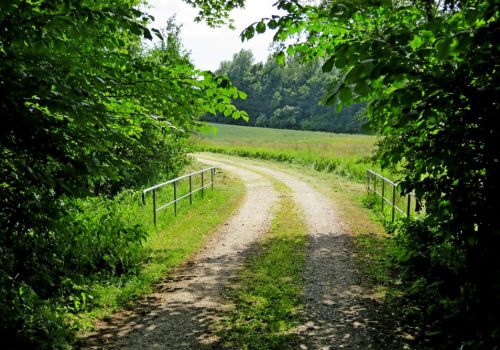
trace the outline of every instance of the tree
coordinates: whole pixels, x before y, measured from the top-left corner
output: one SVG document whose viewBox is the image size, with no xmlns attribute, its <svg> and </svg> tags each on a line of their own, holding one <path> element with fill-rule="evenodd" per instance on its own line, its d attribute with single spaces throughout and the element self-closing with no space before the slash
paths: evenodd
<svg viewBox="0 0 500 350">
<path fill-rule="evenodd" d="M 67 248 L 76 244 L 78 233 L 70 230 L 75 199 L 99 194 L 112 195 L 125 187 L 141 186 L 159 175 L 151 171 L 156 162 L 169 160 L 158 169 L 167 172 L 176 170 L 185 152 L 182 141 L 201 114 L 221 112 L 238 118 L 247 116 L 232 105 L 231 99 L 240 95 L 227 79 L 196 70 L 180 50 L 176 28 L 172 24 L 165 30 L 165 39 L 159 30 L 146 28 L 151 17 L 138 9 L 142 1 L 116 0 L 106 2 L 84 1 L 36 1 L 8 0 L 3 2 L 0 17 L 0 113 L 3 119 L 0 137 L 0 331 L 5 340 L 22 347 L 59 346 L 68 333 L 57 310 L 50 302 L 67 276 L 80 272 L 71 270 L 72 263 L 64 260 Z M 144 238 L 142 229 L 117 222 L 118 232 L 129 233 L 131 241 L 116 242 L 117 245 L 137 242 Z M 142 39 L 152 39 L 153 34 L 161 40 L 160 47 L 147 51 L 141 44 Z"/>
<path fill-rule="evenodd" d="M 427 321 L 449 336 L 448 343 L 435 346 L 455 348 L 495 348 L 500 342 L 500 326 L 496 312 L 500 307 L 500 263 L 497 251 L 500 244 L 500 224 L 496 217 L 500 178 L 500 156 L 496 142 L 500 137 L 498 92 L 499 80 L 499 5 L 497 1 L 470 0 L 444 1 L 371 1 L 324 1 L 317 6 L 294 0 L 279 0 L 276 5 L 287 14 L 263 19 L 244 31 L 241 38 L 247 39 L 268 29 L 277 31 L 274 37 L 285 48 L 275 56 L 282 63 L 288 55 L 300 54 L 305 61 L 323 57 L 323 72 L 330 72 L 336 68 L 342 73 L 330 87 L 325 99 L 326 103 L 338 108 L 356 102 L 367 101 L 369 118 L 372 124 L 384 138 L 379 149 L 380 162 L 385 166 L 400 165 L 403 193 L 414 190 L 419 198 L 425 202 L 426 212 L 418 220 L 404 224 L 398 230 L 396 259 L 408 290 L 426 316 Z M 296 40 L 287 46 L 290 38 Z"/>
<path fill-rule="evenodd" d="M 270 119 L 270 126 L 275 128 L 288 129 L 297 129 L 297 120 L 300 116 L 302 112 L 298 107 L 295 107 L 286 105 L 282 108 L 276 109 Z"/>
<path fill-rule="evenodd" d="M 356 112 L 362 108 L 362 104 L 355 104 L 336 112 L 330 108 L 321 104 L 321 99 L 326 92 L 328 84 L 332 81 L 335 75 L 325 76 L 321 70 L 321 60 L 316 60 L 303 65 L 299 60 L 290 58 L 284 66 L 276 63 L 274 56 L 269 56 L 265 64 L 253 64 L 254 59 L 251 51 L 243 50 L 233 56 L 231 61 L 222 62 L 217 72 L 219 74 L 227 75 L 234 85 L 247 93 L 248 99 L 234 102 L 237 107 L 248 112 L 249 116 L 248 124 L 241 120 L 231 120 L 220 115 L 215 117 L 207 116 L 204 120 L 231 124 L 257 126 L 268 126 L 282 128 L 300 128 L 305 127 L 311 130 L 317 130 L 338 132 L 357 133 L 361 132 L 366 119 L 355 117 Z M 288 106 L 301 110 L 301 115 L 295 115 L 295 123 L 276 121 L 277 115 L 283 115 L 275 112 Z"/>
</svg>

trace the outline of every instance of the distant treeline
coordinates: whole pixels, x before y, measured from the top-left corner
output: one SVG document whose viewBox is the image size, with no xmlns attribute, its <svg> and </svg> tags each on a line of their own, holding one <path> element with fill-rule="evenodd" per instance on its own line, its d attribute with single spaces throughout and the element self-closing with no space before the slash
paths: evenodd
<svg viewBox="0 0 500 350">
<path fill-rule="evenodd" d="M 311 130 L 326 131 L 344 133 L 367 133 L 366 126 L 367 122 L 364 104 L 354 104 L 339 111 L 320 102 L 328 87 L 336 78 L 335 74 L 325 75 L 321 69 L 323 62 L 319 60 L 306 63 L 290 60 L 284 65 L 279 65 L 271 55 L 265 63 L 254 63 L 254 56 L 250 50 L 242 50 L 234 55 L 232 60 L 222 62 L 217 73 L 229 76 L 233 84 L 248 94 L 248 99 L 233 102 L 240 109 L 246 110 L 251 118 L 247 123 L 241 119 L 228 118 L 221 114 L 215 116 L 209 115 L 205 116 L 203 120 L 220 123 L 287 129 Z"/>
</svg>

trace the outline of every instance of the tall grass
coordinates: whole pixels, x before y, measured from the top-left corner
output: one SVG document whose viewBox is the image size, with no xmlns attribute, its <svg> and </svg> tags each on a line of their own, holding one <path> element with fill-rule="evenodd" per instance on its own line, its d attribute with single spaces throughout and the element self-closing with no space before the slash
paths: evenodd
<svg viewBox="0 0 500 350">
<path fill-rule="evenodd" d="M 298 164 L 309 167 L 315 170 L 337 174 L 343 177 L 360 181 L 365 180 L 367 167 L 373 167 L 369 159 L 374 149 L 376 138 L 372 136 L 362 135 L 334 134 L 332 133 L 248 127 L 218 124 L 211 124 L 217 131 L 198 135 L 193 139 L 197 150 L 254 158 L 266 159 Z"/>
</svg>

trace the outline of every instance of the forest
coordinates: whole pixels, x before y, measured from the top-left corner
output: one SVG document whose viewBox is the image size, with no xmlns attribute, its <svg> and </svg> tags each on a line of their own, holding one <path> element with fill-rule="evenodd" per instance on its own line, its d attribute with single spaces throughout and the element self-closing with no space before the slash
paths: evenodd
<svg viewBox="0 0 500 350">
<path fill-rule="evenodd" d="M 233 56 L 232 60 L 222 62 L 216 73 L 222 75 L 226 75 L 237 88 L 243 91 L 248 95 L 248 99 L 235 101 L 235 106 L 247 112 L 250 120 L 231 119 L 219 114 L 214 116 L 208 115 L 202 119 L 207 121 L 237 125 L 243 125 L 284 129 L 326 131 L 340 133 L 365 133 L 369 132 L 366 115 L 366 105 L 362 103 L 356 103 L 346 106 L 340 112 L 325 105 L 322 101 L 328 87 L 338 77 L 334 74 L 324 74 L 321 67 L 325 64 L 320 59 L 308 62 L 301 62 L 297 59 L 291 58 L 283 65 L 277 63 L 274 57 L 270 55 L 265 63 L 255 63 L 252 52 L 248 50 L 242 50 Z"/>
<path fill-rule="evenodd" d="M 264 17 L 240 33 L 243 41 L 267 31 L 274 31 L 275 53 L 265 64 L 253 64 L 250 52 L 241 52 L 215 72 L 201 71 L 192 65 L 179 40 L 179 27 L 171 20 L 164 28 L 150 29 L 152 19 L 142 7 L 142 0 L 83 1 L 77 0 L 6 0 L 0 5 L 0 114 L 3 118 L 0 141 L 0 333 L 3 342 L 14 348 L 67 348 L 76 340 L 78 312 L 91 303 L 92 284 L 135 275 L 141 264 L 142 245 L 149 233 L 142 223 L 123 219 L 119 212 L 136 201 L 138 190 L 177 174 L 188 161 L 189 137 L 207 114 L 252 121 L 253 125 L 347 132 L 361 132 L 365 113 L 371 131 L 378 135 L 377 164 L 395 175 L 403 195 L 413 192 L 425 209 L 413 220 L 403 220 L 387 228 L 391 235 L 389 257 L 395 278 L 404 291 L 401 304 L 413 311 L 404 319 L 432 341 L 430 349 L 499 349 L 500 340 L 500 223 L 497 217 L 500 192 L 499 105 L 500 62 L 499 29 L 500 5 L 498 1 L 476 0 L 326 0 L 322 1 L 278 0 L 275 5 L 283 14 Z M 196 20 L 215 26 L 230 24 L 230 10 L 244 6 L 245 0 L 184 0 L 200 10 Z M 306 104 L 303 96 L 321 97 L 324 105 Z M 238 100 L 248 97 L 248 105 Z"/>
</svg>

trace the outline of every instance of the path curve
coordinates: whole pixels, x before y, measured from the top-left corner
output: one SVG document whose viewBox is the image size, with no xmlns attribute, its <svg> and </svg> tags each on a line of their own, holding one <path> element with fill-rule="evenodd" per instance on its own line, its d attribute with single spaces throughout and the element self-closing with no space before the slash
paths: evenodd
<svg viewBox="0 0 500 350">
<path fill-rule="evenodd" d="M 398 341 L 393 329 L 387 329 L 387 321 L 381 322 L 386 316 L 378 303 L 372 296 L 373 291 L 363 283 L 363 278 L 356 266 L 353 251 L 353 236 L 347 224 L 343 222 L 334 203 L 310 185 L 287 173 L 262 166 L 257 162 L 234 157 L 203 153 L 197 158 L 211 164 L 216 160 L 219 167 L 221 159 L 228 165 L 240 166 L 266 174 L 282 182 L 292 190 L 294 200 L 303 210 L 308 230 L 308 241 L 305 270 L 303 274 L 305 301 L 303 322 L 297 330 L 301 341 L 300 349 L 398 349 Z"/>
<path fill-rule="evenodd" d="M 223 287 L 242 263 L 243 252 L 263 234 L 269 231 L 272 218 L 273 207 L 277 204 L 278 196 L 270 181 L 261 175 L 238 167 L 224 164 L 222 168 L 244 179 L 246 190 L 246 197 L 243 204 L 231 218 L 214 233 L 204 248 L 185 264 L 172 273 L 173 277 L 163 283 L 158 291 L 144 300 L 141 306 L 133 310 L 118 312 L 108 320 L 98 322 L 96 331 L 82 340 L 81 348 L 86 349 L 197 349 L 209 347 L 213 339 L 210 333 L 210 328 L 222 313 L 225 304 L 222 297 Z"/>
</svg>

